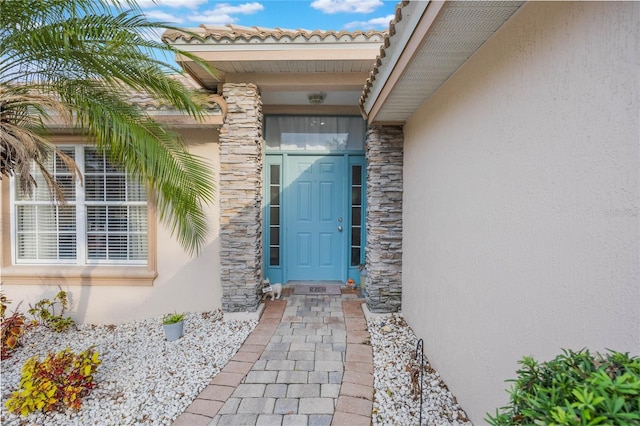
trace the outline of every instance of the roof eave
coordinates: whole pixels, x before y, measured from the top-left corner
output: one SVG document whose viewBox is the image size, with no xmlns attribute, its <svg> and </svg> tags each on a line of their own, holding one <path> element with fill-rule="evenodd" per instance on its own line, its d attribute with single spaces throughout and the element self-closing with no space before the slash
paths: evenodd
<svg viewBox="0 0 640 426">
<path fill-rule="evenodd" d="M 444 5 L 446 1 L 414 1 L 401 3 L 396 12 L 396 19 L 390 25 L 389 37 L 385 38 L 385 43 L 381 49 L 381 53 L 377 60 L 377 67 L 371 74 L 364 88 L 361 100 L 361 108 L 364 117 L 368 118 L 369 122 L 374 123 L 381 108 L 420 47 Z M 398 120 L 391 121 L 395 124 L 404 123 L 409 115 Z"/>
<path fill-rule="evenodd" d="M 423 11 L 419 17 L 410 15 L 412 2 L 402 5 L 396 19 L 391 25 L 391 36 L 382 49 L 375 67 L 365 85 L 360 101 L 360 105 L 363 116 L 373 124 L 391 121 L 404 122 L 490 38 L 520 7 L 525 1 L 481 2 L 457 2 L 450 0 L 429 2 L 426 6 L 413 12 Z M 463 39 L 463 48 L 450 49 L 442 44 L 443 37 L 447 39 L 456 35 Z M 438 58 L 447 57 L 446 67 L 438 66 Z M 394 24 L 397 29 L 394 35 Z M 403 15 L 409 15 L 405 20 Z"/>
</svg>

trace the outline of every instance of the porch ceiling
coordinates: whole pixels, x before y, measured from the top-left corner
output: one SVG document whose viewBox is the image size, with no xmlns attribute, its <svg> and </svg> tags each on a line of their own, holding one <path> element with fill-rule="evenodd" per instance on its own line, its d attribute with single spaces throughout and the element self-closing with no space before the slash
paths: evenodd
<svg viewBox="0 0 640 426">
<path fill-rule="evenodd" d="M 375 67 L 365 85 L 360 102 L 361 109 L 371 123 L 403 123 L 420 106 L 520 8 L 524 1 L 413 1 L 403 3 L 390 27 L 390 37 L 385 43 Z"/>
<path fill-rule="evenodd" d="M 177 62 L 204 88 L 215 91 L 219 83 L 230 82 L 247 82 L 257 84 L 260 88 L 264 105 L 309 105 L 308 93 L 324 92 L 326 96 L 324 105 L 357 106 L 363 83 L 373 68 L 375 59 L 383 42 L 385 33 L 376 31 L 362 32 L 347 32 L 269 29 L 256 27 L 222 26 L 202 26 L 189 30 L 203 38 L 198 39 L 186 33 L 168 30 L 163 36 L 163 41 L 197 55 L 209 63 L 216 71 L 216 75 L 212 76 L 196 63 L 184 57 L 176 57 Z"/>
</svg>

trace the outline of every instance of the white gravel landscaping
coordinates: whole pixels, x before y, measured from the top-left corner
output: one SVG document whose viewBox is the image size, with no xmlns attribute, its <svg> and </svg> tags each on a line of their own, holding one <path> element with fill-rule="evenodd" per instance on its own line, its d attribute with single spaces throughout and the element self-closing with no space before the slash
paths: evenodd
<svg viewBox="0 0 640 426">
<path fill-rule="evenodd" d="M 52 332 L 43 327 L 31 328 L 23 338 L 23 346 L 13 352 L 13 357 L 2 361 L 1 374 L 2 414 L 0 424 L 7 426 L 46 425 L 94 425 L 98 426 L 133 425 L 170 425 L 184 411 L 200 392 L 233 356 L 256 325 L 256 321 L 222 321 L 223 315 L 220 311 L 203 313 L 186 313 L 185 318 L 185 335 L 175 342 L 166 342 L 159 317 L 115 326 L 78 325 L 74 330 L 62 333 Z M 83 400 L 82 408 L 77 412 L 72 411 L 43 413 L 37 412 L 23 418 L 7 412 L 4 404 L 19 384 L 21 367 L 28 358 L 37 355 L 42 359 L 49 352 L 57 352 L 68 347 L 78 353 L 93 345 L 99 353 L 102 362 L 95 376 L 96 387 Z M 416 336 L 400 315 L 369 318 L 368 323 L 374 357 L 374 400 L 372 418 L 373 425 L 418 425 L 420 400 L 412 394 L 411 370 L 414 365 Z M 425 358 L 422 425 L 471 425 L 464 412 L 439 376 Z"/>
<path fill-rule="evenodd" d="M 373 348 L 374 366 L 374 398 L 372 420 L 373 425 L 419 425 L 420 404 L 419 391 L 414 396 L 411 371 L 415 366 L 419 372 L 420 355 L 415 360 L 417 338 L 402 316 L 398 315 L 371 317 L 367 322 Z M 423 386 L 422 425 L 472 425 L 465 413 L 440 377 L 439 373 L 431 368 L 426 357 L 424 361 Z"/>
<path fill-rule="evenodd" d="M 2 415 L 0 421 L 2 425 L 170 425 L 196 397 L 237 351 L 243 342 L 256 325 L 257 321 L 222 321 L 222 313 L 218 311 L 205 313 L 186 313 L 184 336 L 176 341 L 166 342 L 159 317 L 116 326 L 78 325 L 76 330 L 56 334 L 43 327 L 32 328 L 22 339 L 24 345 L 13 352 L 13 357 L 1 362 Z M 68 347 L 78 353 L 83 351 L 92 345 L 99 352 L 102 363 L 98 368 L 95 377 L 96 386 L 83 401 L 82 408 L 78 411 L 34 413 L 24 418 L 7 412 L 5 402 L 19 385 L 21 367 L 28 358 L 38 354 L 42 360 L 48 351 L 58 352 Z"/>
</svg>

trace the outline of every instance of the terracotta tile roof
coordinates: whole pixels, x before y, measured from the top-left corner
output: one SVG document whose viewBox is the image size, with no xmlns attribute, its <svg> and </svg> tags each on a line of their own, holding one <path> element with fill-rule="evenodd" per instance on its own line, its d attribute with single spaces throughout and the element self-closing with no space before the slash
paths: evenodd
<svg viewBox="0 0 640 426">
<path fill-rule="evenodd" d="M 173 74 L 170 77 L 181 82 L 184 86 L 194 93 L 196 98 L 207 111 L 220 110 L 219 105 L 211 101 L 209 97 L 212 93 L 201 88 L 196 81 L 187 75 Z M 135 92 L 131 91 L 127 93 L 127 100 L 141 109 L 147 111 L 174 111 L 174 108 L 169 105 L 154 98 L 146 92 Z"/>
<path fill-rule="evenodd" d="M 204 38 L 208 42 L 247 41 L 302 42 L 349 42 L 368 41 L 373 37 L 384 37 L 387 31 L 332 31 L 298 29 L 294 30 L 278 28 L 265 28 L 254 26 L 250 27 L 233 25 L 213 26 L 203 24 L 196 28 L 187 30 Z M 174 42 L 180 39 L 189 43 L 195 36 L 186 32 L 171 30 L 166 30 L 162 37 L 163 41 Z"/>
<path fill-rule="evenodd" d="M 156 99 L 146 92 L 127 90 L 123 94 L 127 101 L 149 114 L 153 116 L 184 117 L 176 119 L 168 120 L 173 123 L 199 125 L 198 121 L 187 115 L 177 110 L 172 106 L 165 102 Z M 179 81 L 194 93 L 194 99 L 203 109 L 204 117 L 226 116 L 226 104 L 221 96 L 202 89 L 189 75 L 172 74 L 168 77 Z M 48 126 L 64 128 L 68 128 L 70 125 L 67 119 L 54 111 L 49 111 L 49 117 L 47 121 Z M 167 118 L 160 121 L 166 122 Z"/>
<path fill-rule="evenodd" d="M 385 36 L 383 44 L 380 49 L 380 52 L 375 61 L 375 65 L 365 83 L 362 94 L 359 101 L 360 110 L 364 112 L 364 104 L 370 92 L 377 75 L 382 62 L 382 59 L 386 57 L 386 50 L 390 45 L 390 38 L 396 34 L 395 27 L 402 19 L 402 9 L 409 4 L 409 0 L 403 0 L 396 6 L 394 19 L 390 22 L 388 31 Z"/>
</svg>

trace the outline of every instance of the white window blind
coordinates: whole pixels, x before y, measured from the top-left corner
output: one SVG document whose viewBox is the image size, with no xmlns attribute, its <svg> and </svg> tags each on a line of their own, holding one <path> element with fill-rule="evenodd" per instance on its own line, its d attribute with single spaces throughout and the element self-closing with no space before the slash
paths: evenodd
<svg viewBox="0 0 640 426">
<path fill-rule="evenodd" d="M 79 182 L 73 182 L 71 174 L 62 161 L 54 155 L 48 160 L 47 168 L 65 192 L 66 205 L 53 202 L 41 175 L 33 167 L 33 173 L 38 183 L 37 189 L 29 196 L 20 191 L 16 179 L 13 190 L 15 242 L 15 263 L 98 264 L 145 264 L 147 259 L 147 196 L 143 187 L 127 177 L 123 170 L 113 165 L 91 146 L 62 147 L 64 152 L 75 159 L 83 175 L 84 185 Z"/>
</svg>

